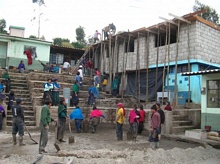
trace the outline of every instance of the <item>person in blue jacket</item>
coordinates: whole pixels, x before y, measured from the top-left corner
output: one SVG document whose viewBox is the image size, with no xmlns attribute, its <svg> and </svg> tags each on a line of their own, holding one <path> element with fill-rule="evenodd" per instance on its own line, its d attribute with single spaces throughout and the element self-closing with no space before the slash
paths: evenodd
<svg viewBox="0 0 220 164">
<path fill-rule="evenodd" d="M 70 116 L 70 120 L 75 120 L 75 124 L 77 133 L 80 133 L 81 131 L 81 124 L 84 119 L 84 116 L 83 116 L 81 108 L 77 105 L 76 105 L 75 109 L 71 112 Z"/>
</svg>

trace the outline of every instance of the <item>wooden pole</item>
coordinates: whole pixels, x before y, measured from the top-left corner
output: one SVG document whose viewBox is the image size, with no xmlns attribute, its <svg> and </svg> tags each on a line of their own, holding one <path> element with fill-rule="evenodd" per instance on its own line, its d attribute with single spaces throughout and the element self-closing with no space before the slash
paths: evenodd
<svg viewBox="0 0 220 164">
<path fill-rule="evenodd" d="M 168 49 L 167 46 L 167 41 L 168 43 L 167 38 L 168 40 L 167 31 L 167 23 L 166 26 L 166 41 L 165 39 L 166 50 L 164 60 L 163 76 L 162 81 L 163 79 L 162 84 L 162 106 L 164 102 L 163 103 L 164 97 L 164 86 L 165 78 L 165 74 L 166 70 L 165 72 L 166 68 L 166 63 L 167 49 Z"/>
<path fill-rule="evenodd" d="M 191 72 L 190 59 L 191 53 L 190 49 L 190 45 L 189 30 L 189 24 L 187 24 L 187 31 L 188 45 L 188 72 Z M 188 108 L 190 105 L 190 95 L 191 97 L 190 90 L 190 76 L 188 76 Z"/>
<path fill-rule="evenodd" d="M 103 69 L 106 73 L 106 47 L 104 42 L 104 46 L 103 50 L 104 52 L 103 53 L 104 57 L 103 68 Z"/>
<path fill-rule="evenodd" d="M 137 102 L 139 107 L 140 103 L 140 65 L 139 50 L 139 32 L 138 32 L 137 47 L 137 54 L 136 65 L 137 79 L 137 89 L 136 87 L 137 91 Z"/>
<path fill-rule="evenodd" d="M 104 61 L 103 48 L 103 44 L 101 40 L 101 48 L 100 53 L 101 63 L 105 62 Z M 103 70 L 104 65 L 102 65 L 102 71 L 100 70 L 102 72 L 104 72 L 104 68 Z M 101 65 L 100 64 L 100 66 L 101 66 Z"/>
<path fill-rule="evenodd" d="M 168 99 L 170 97 L 169 82 L 169 77 L 170 65 L 169 67 L 170 63 L 170 36 L 171 32 L 170 27 L 170 23 L 167 24 L 169 24 L 168 31 L 168 35 L 169 33 L 168 38 L 168 59 L 167 74 L 167 83 L 168 95 Z"/>
<path fill-rule="evenodd" d="M 127 72 L 124 70 L 126 70 L 125 65 L 125 56 L 126 52 L 124 51 L 123 55 L 123 59 L 122 70 L 122 94 L 121 92 L 122 96 L 123 99 L 124 95 L 124 89 L 125 77 L 125 73 L 123 72 Z M 123 47 L 127 48 L 125 47 L 126 43 L 125 45 L 126 41 L 124 38 Z M 127 56 L 126 55 L 126 57 L 127 57 Z"/>
<path fill-rule="evenodd" d="M 149 68 L 148 70 L 149 64 L 149 31 L 147 34 L 147 42 L 146 46 L 147 44 L 146 53 L 147 51 L 146 56 L 146 106 L 148 103 L 148 78 L 149 74 L 148 76 L 149 72 L 148 74 Z"/>
<path fill-rule="evenodd" d="M 178 64 L 177 66 L 178 54 L 178 45 L 179 39 L 180 25 L 180 20 L 178 20 L 178 28 L 177 37 L 176 50 L 175 65 L 175 88 L 174 92 L 175 100 L 175 107 L 179 106 L 178 105 L 178 95 L 177 80 L 177 72 Z"/>
<path fill-rule="evenodd" d="M 159 40 L 160 36 L 159 38 L 160 32 L 159 34 L 160 30 L 159 32 L 159 28 L 158 26 L 157 40 L 157 52 L 156 65 L 156 75 L 155 88 L 156 96 L 157 94 L 157 88 L 158 74 L 158 65 L 159 51 Z M 157 100 L 157 95 L 156 97 L 156 102 Z"/>
<path fill-rule="evenodd" d="M 111 63 L 112 59 L 111 48 L 111 35 L 109 35 L 109 84 L 111 88 L 112 84 L 112 78 L 113 80 L 112 75 L 112 70 L 111 72 L 112 68 L 111 70 L 112 66 L 112 61 Z"/>
<path fill-rule="evenodd" d="M 127 47 L 127 55 L 125 55 L 125 61 L 124 65 L 123 78 L 123 91 L 122 98 L 123 98 L 125 86 L 124 83 L 125 85 L 125 77 L 126 73 L 127 61 L 129 51 L 130 47 L 130 37 L 131 37 L 129 33 L 129 37 Z"/>
</svg>

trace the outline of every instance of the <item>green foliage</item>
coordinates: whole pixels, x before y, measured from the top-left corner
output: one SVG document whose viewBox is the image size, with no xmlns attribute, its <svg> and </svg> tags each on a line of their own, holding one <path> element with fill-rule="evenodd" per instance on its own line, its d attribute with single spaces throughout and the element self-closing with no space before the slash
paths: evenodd
<svg viewBox="0 0 220 164">
<path fill-rule="evenodd" d="M 211 22 L 217 25 L 220 25 L 219 22 L 219 18 L 218 14 L 215 9 L 214 9 L 207 5 L 203 4 L 200 2 L 198 1 L 200 0 L 195 0 L 195 3 L 193 7 L 193 11 L 195 11 L 206 10 L 207 12 L 199 14 L 198 15 L 206 20 Z"/>
<path fill-rule="evenodd" d="M 61 45 L 65 47 L 68 47 L 73 48 L 73 45 L 71 43 L 67 42 L 62 42 L 62 44 Z"/>
<path fill-rule="evenodd" d="M 73 42 L 71 43 L 75 49 L 76 48 L 82 49 L 86 47 L 86 44 L 85 43 Z"/>
<path fill-rule="evenodd" d="M 40 39 L 45 41 L 46 40 L 43 34 L 40 38 Z"/>
<path fill-rule="evenodd" d="M 7 33 L 7 31 L 3 29 L 7 28 L 6 27 L 6 23 L 5 19 L 0 19 L 0 33 Z"/>
<path fill-rule="evenodd" d="M 30 35 L 29 38 L 36 39 L 37 39 L 37 37 L 33 35 Z"/>
<path fill-rule="evenodd" d="M 70 40 L 66 38 L 54 38 L 53 41 L 54 46 L 55 45 L 62 46 L 62 44 L 63 42 L 70 43 Z"/>
<path fill-rule="evenodd" d="M 78 26 L 80 27 L 76 28 L 75 32 L 76 30 L 76 40 L 80 43 L 85 43 L 85 39 L 84 41 L 85 36 L 84 27 Z"/>
</svg>

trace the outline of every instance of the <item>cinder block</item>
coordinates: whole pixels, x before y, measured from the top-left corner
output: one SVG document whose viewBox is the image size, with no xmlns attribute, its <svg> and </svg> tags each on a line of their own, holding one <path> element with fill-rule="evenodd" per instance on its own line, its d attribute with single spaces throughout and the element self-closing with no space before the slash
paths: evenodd
<svg viewBox="0 0 220 164">
<path fill-rule="evenodd" d="M 204 132 L 200 129 L 193 129 L 195 130 L 191 130 L 185 131 L 185 136 L 188 137 L 198 139 L 207 139 L 207 132 Z"/>
</svg>

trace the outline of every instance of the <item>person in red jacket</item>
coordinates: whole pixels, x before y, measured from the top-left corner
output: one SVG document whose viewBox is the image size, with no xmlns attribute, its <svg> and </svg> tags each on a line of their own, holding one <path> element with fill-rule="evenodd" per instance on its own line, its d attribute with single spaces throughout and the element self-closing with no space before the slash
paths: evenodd
<svg viewBox="0 0 220 164">
<path fill-rule="evenodd" d="M 143 123 L 144 125 L 145 115 L 145 111 L 143 109 L 143 105 L 140 105 L 140 112 L 139 110 L 140 116 L 139 121 L 138 134 L 141 134 L 143 130 L 144 126 Z"/>
<path fill-rule="evenodd" d="M 166 104 L 166 108 L 165 106 L 164 110 L 171 111 L 172 111 L 172 106 L 171 108 L 169 100 Z"/>
<path fill-rule="evenodd" d="M 28 63 L 28 65 L 31 65 L 32 63 L 32 53 L 31 49 L 29 49 L 23 52 L 25 53 L 23 54 L 27 55 Z"/>
<path fill-rule="evenodd" d="M 86 63 L 86 70 L 88 71 L 86 71 L 89 77 L 90 77 L 91 72 L 93 64 L 92 66 L 92 60 L 90 58 Z"/>
</svg>

